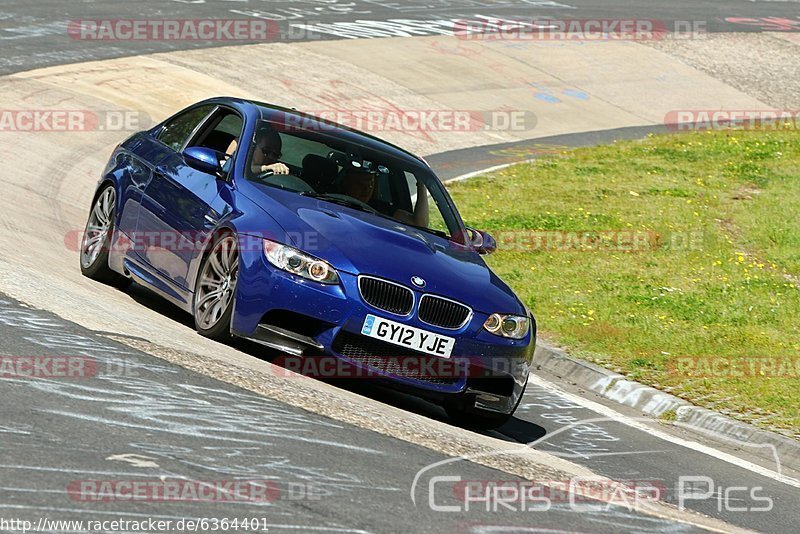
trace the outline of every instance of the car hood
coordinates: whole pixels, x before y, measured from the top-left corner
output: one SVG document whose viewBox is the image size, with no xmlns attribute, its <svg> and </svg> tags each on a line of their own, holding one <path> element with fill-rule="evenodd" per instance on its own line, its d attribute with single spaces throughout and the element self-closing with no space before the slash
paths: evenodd
<svg viewBox="0 0 800 534">
<path fill-rule="evenodd" d="M 246 195 L 269 214 L 286 231 L 285 239 L 275 238 L 326 261 L 338 270 L 354 274 L 368 274 L 394 281 L 412 288 L 411 278 L 417 276 L 427 281 L 423 291 L 448 297 L 465 303 L 477 311 L 488 313 L 523 313 L 524 307 L 508 286 L 492 272 L 475 251 L 446 239 L 383 217 L 252 182 Z"/>
</svg>

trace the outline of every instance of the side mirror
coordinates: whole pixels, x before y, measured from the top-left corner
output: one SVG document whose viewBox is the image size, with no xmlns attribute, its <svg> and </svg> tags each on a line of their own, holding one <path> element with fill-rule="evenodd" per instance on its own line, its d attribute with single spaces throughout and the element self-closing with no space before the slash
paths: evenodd
<svg viewBox="0 0 800 534">
<path fill-rule="evenodd" d="M 472 245 L 479 254 L 486 255 L 490 254 L 496 251 L 497 247 L 496 240 L 489 234 L 487 232 L 478 230 L 473 228 L 467 227 L 468 236 Z"/>
<path fill-rule="evenodd" d="M 194 169 L 204 173 L 219 176 L 222 170 L 220 161 L 222 156 L 220 153 L 213 149 L 205 147 L 189 147 L 182 153 L 187 164 Z"/>
</svg>

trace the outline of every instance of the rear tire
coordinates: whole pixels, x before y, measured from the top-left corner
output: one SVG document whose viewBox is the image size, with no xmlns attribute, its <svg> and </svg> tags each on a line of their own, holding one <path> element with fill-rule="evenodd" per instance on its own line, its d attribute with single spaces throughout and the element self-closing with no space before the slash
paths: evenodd
<svg viewBox="0 0 800 534">
<path fill-rule="evenodd" d="M 193 305 L 195 325 L 196 330 L 203 336 L 222 342 L 228 341 L 232 338 L 230 331 L 239 266 L 238 245 L 236 237 L 232 234 L 222 234 L 213 240 L 213 244 L 210 251 L 205 257 L 199 271 L 195 288 Z"/>
<path fill-rule="evenodd" d="M 80 252 L 80 267 L 83 275 L 94 280 L 119 288 L 124 288 L 131 284 L 131 280 L 112 270 L 109 266 L 109 256 L 111 239 L 114 234 L 114 229 L 116 198 L 116 193 L 113 185 L 108 185 L 96 197 L 89 215 L 81 243 Z"/>
</svg>

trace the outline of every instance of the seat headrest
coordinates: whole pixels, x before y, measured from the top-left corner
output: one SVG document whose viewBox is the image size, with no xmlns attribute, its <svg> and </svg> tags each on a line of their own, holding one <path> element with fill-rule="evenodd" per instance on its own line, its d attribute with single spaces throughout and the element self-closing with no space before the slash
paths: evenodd
<svg viewBox="0 0 800 534">
<path fill-rule="evenodd" d="M 315 154 L 307 154 L 302 161 L 302 178 L 312 187 L 319 192 L 324 192 L 330 189 L 333 185 L 338 173 L 338 167 L 335 161 L 326 158 Z"/>
</svg>

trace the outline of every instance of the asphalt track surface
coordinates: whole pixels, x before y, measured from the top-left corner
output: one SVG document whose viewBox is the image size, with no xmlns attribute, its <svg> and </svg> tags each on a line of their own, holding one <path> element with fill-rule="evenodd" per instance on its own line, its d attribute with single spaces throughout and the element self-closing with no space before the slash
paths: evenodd
<svg viewBox="0 0 800 534">
<path fill-rule="evenodd" d="M 562 0 L 417 0 L 405 1 L 383 0 L 236 0 L 143 0 L 132 2 L 101 0 L 92 2 L 55 0 L 5 0 L 0 7 L 0 75 L 54 65 L 182 49 L 241 44 L 261 41 L 111 41 L 105 40 L 89 41 L 71 38 L 67 32 L 70 22 L 83 20 L 148 19 L 236 19 L 259 18 L 275 21 L 281 30 L 270 34 L 269 40 L 288 42 L 345 38 L 338 25 L 360 21 L 357 26 L 364 30 L 374 30 L 387 27 L 374 23 L 396 20 L 418 21 L 420 29 L 415 35 L 434 34 L 439 30 L 425 30 L 425 21 L 473 19 L 477 16 L 495 17 L 513 20 L 527 20 L 543 18 L 566 20 L 607 19 L 646 19 L 659 22 L 666 28 L 676 28 L 675 21 L 698 23 L 709 32 L 750 31 L 776 27 L 791 31 L 800 31 L 798 3 L 792 1 L 732 0 L 728 1 L 662 0 Z M 764 19 L 795 21 L 764 23 Z"/>
<path fill-rule="evenodd" d="M 571 529 L 592 532 L 692 532 L 694 528 L 606 504 L 591 513 L 575 514 L 563 499 L 535 512 L 488 511 L 475 502 L 468 511 L 454 495 L 454 483 L 430 483 L 433 477 L 456 476 L 465 480 L 522 483 L 522 479 L 463 460 L 437 465 L 451 458 L 430 450 L 300 410 L 170 364 L 44 312 L 26 308 L 0 294 L 0 355 L 7 357 L 61 357 L 68 352 L 84 369 L 69 379 L 16 377 L 0 379 L 2 459 L 0 463 L 0 518 L 14 518 L 38 525 L 40 521 L 138 520 L 147 519 L 167 521 L 246 518 L 255 521 L 259 531 L 388 532 L 455 532 L 500 528 Z M 181 484 L 180 497 L 162 498 L 156 489 L 134 498 L 123 482 Z M 265 491 L 225 488 L 224 483 L 243 479 Z M 433 511 L 429 498 L 438 506 L 458 506 L 459 512 Z M 429 466 L 434 467 L 414 486 L 414 475 Z M 413 486 L 417 504 L 410 500 Z M 215 493 L 204 492 L 202 488 L 214 488 Z"/>
<path fill-rule="evenodd" d="M 425 158 L 441 179 L 448 180 L 462 177 L 478 171 L 534 159 L 549 154 L 556 154 L 566 149 L 610 143 L 614 141 L 640 139 L 650 134 L 668 133 L 668 127 L 661 125 L 642 126 L 542 137 L 530 140 L 466 148 L 434 154 Z"/>
<path fill-rule="evenodd" d="M 497 527 L 598 532 L 691 530 L 685 526 L 615 507 L 603 512 L 570 510 L 562 501 L 546 512 L 443 513 L 430 510 L 426 488 L 415 505 L 409 496 L 416 471 L 448 458 L 436 452 L 299 410 L 167 363 L 40 310 L 31 310 L 0 294 L 0 353 L 4 356 L 82 355 L 98 363 L 97 375 L 71 381 L 0 379 L 3 403 L 0 430 L 0 518 L 53 519 L 256 517 L 272 531 L 323 529 L 374 531 L 489 531 Z M 367 20 L 457 18 L 481 14 L 506 17 L 637 18 L 708 21 L 713 31 L 754 29 L 724 22 L 726 17 L 798 17 L 796 2 L 564 2 L 573 8 L 537 6 L 530 2 L 228 2 L 5 2 L 0 10 L 0 73 L 17 72 L 51 65 L 194 47 L 188 42 L 88 43 L 69 39 L 64 32 L 69 21 L 82 18 L 187 18 L 279 15 L 282 25 Z M 687 507 L 738 526 L 766 532 L 791 532 L 800 521 L 800 489 L 755 472 L 758 467 L 720 457 L 728 453 L 759 463 L 745 452 L 722 448 L 702 449 L 702 440 L 676 429 L 637 428 L 636 415 L 616 406 L 593 405 L 580 399 L 598 400 L 545 376 L 531 383 L 515 420 L 491 435 L 513 442 L 527 443 L 616 479 L 646 481 L 666 488 L 664 499 L 677 504 L 679 477 L 707 477 L 715 484 L 712 497 L 686 502 Z M 235 477 L 270 481 L 279 488 L 274 501 L 256 503 L 90 502 L 68 491 L 79 480 L 149 480 L 161 477 L 179 480 L 224 481 Z M 568 147 L 639 137 L 654 130 L 648 127 L 565 136 L 437 154 L 428 158 L 443 178 L 530 158 Z M 435 419 L 445 419 L 439 409 L 421 401 L 361 385 L 354 391 Z M 461 460 L 436 473 L 474 480 L 516 480 L 509 475 Z M 134 287 L 143 303 L 164 310 L 164 321 L 188 320 Z M 726 488 L 746 487 L 723 502 Z M 765 496 L 771 504 L 769 511 L 752 511 L 763 506 Z M 315 498 L 298 497 L 304 487 Z M 686 447 L 679 439 L 701 443 Z M 339 38 L 330 33 L 317 38 Z"/>
<path fill-rule="evenodd" d="M 428 449 L 300 410 L 171 364 L 62 319 L 46 311 L 30 309 L 0 293 L 0 357 L 78 357 L 86 370 L 70 378 L 3 377 L 0 381 L 2 460 L 0 464 L 0 517 L 25 519 L 36 525 L 40 518 L 63 520 L 256 518 L 272 532 L 318 529 L 330 532 L 474 532 L 498 529 L 563 529 L 576 532 L 685 532 L 695 528 L 635 512 L 626 505 L 609 506 L 553 495 L 549 504 L 500 506 L 473 501 L 468 511 L 463 501 L 453 500 L 453 483 L 436 483 L 430 492 L 432 477 L 455 476 L 463 480 L 520 483 L 519 477 L 436 453 Z M 515 443 L 535 443 L 535 448 L 588 467 L 597 474 L 637 487 L 659 487 L 661 501 L 679 505 L 679 494 L 688 495 L 690 477 L 706 477 L 715 484 L 711 498 L 684 501 L 686 508 L 761 532 L 790 532 L 798 519 L 798 489 L 713 458 L 720 448 L 709 455 L 653 435 L 651 429 L 630 427 L 636 416 L 615 406 L 613 415 L 580 403 L 565 385 L 555 386 L 545 378 L 532 381 L 514 420 L 490 435 Z M 125 493 L 110 499 L 111 488 L 124 481 L 219 484 L 240 478 L 270 487 L 269 498 L 252 503 L 245 497 L 218 497 L 203 503 L 146 498 L 128 499 Z M 367 384 L 343 386 L 379 401 L 436 419 L 447 420 L 439 408 L 422 401 Z M 169 308 L 142 289 L 130 289 L 144 305 Z M 725 489 L 742 487 L 731 500 L 719 501 Z M 430 504 L 459 507 L 459 512 L 440 512 Z M 669 436 L 693 441 L 698 437 L 674 432 Z M 252 350 L 253 357 L 264 358 L 264 351 Z M 415 485 L 414 476 L 430 466 Z M 769 506 L 770 511 L 744 511 Z"/>
</svg>

